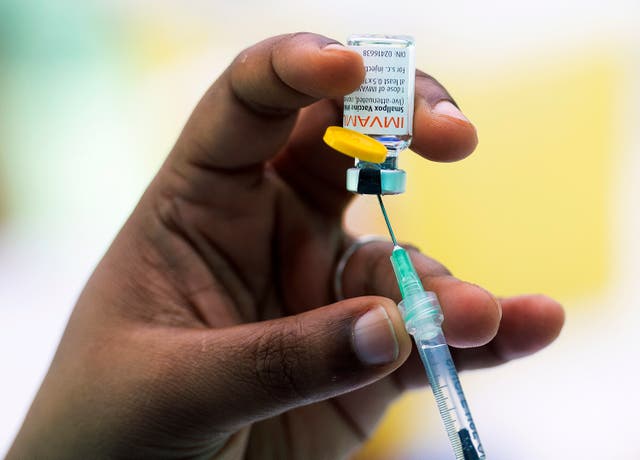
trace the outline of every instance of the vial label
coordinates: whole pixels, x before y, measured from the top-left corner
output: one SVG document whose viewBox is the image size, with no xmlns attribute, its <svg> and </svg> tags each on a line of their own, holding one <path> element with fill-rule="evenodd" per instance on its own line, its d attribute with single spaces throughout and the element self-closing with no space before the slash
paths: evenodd
<svg viewBox="0 0 640 460">
<path fill-rule="evenodd" d="M 365 79 L 358 89 L 344 98 L 343 123 L 344 127 L 369 135 L 403 135 L 410 134 L 412 129 L 414 86 L 415 73 L 414 54 L 414 46 L 403 47 L 379 45 L 352 45 L 348 47 L 363 56 L 366 73 Z"/>
</svg>

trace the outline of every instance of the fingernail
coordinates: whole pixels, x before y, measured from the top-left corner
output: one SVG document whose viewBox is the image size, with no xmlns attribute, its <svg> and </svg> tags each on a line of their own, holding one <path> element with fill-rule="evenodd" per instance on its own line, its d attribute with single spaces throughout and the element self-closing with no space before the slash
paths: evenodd
<svg viewBox="0 0 640 460">
<path fill-rule="evenodd" d="M 334 50 L 341 51 L 349 50 L 345 46 L 339 43 L 332 43 L 323 47 L 322 50 L 327 51 L 336 51 Z"/>
<path fill-rule="evenodd" d="M 447 100 L 439 101 L 431 111 L 439 115 L 444 115 L 455 118 L 465 121 L 470 122 L 459 109 L 451 102 Z"/>
<path fill-rule="evenodd" d="M 399 346 L 392 323 L 386 311 L 383 307 L 379 306 L 370 310 L 359 318 L 356 322 L 353 329 L 353 345 L 358 358 L 364 363 L 368 365 L 376 365 L 390 363 L 396 360 L 399 355 Z"/>
</svg>

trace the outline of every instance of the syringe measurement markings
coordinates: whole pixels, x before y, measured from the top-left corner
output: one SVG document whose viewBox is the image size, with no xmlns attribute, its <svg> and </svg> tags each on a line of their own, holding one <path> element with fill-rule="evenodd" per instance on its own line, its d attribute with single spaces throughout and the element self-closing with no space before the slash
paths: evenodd
<svg viewBox="0 0 640 460">
<path fill-rule="evenodd" d="M 443 423 L 457 460 L 464 460 L 464 454 L 458 434 L 455 428 L 455 423 L 447 409 L 447 402 L 448 398 L 444 395 L 440 386 L 433 386 L 432 388 L 434 395 Z"/>
<path fill-rule="evenodd" d="M 419 347 L 436 402 L 444 427 L 455 455 L 456 460 L 465 460 L 463 447 L 456 426 L 458 422 L 458 411 L 449 410 L 452 406 L 455 410 L 455 401 L 451 398 L 449 384 L 446 380 L 450 374 L 446 373 L 438 372 L 438 360 L 436 357 L 440 347 L 429 347 L 421 342 Z M 439 384 L 440 380 L 444 383 Z"/>
</svg>

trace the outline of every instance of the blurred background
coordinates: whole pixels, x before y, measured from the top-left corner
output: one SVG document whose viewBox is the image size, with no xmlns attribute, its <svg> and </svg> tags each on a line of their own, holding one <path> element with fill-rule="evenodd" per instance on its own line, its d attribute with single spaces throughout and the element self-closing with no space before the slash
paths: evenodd
<svg viewBox="0 0 640 460">
<path fill-rule="evenodd" d="M 636 279 L 640 274 L 640 129 L 640 5 L 637 0 L 497 1 L 402 2 L 326 0 L 322 2 L 256 1 L 225 2 L 150 0 L 91 1 L 0 0 L 0 372 L 0 455 L 6 451 L 41 381 L 80 289 L 166 155 L 200 95 L 241 49 L 268 36 L 305 29 L 343 40 L 351 33 L 403 33 L 416 37 L 418 65 L 444 83 L 479 130 L 480 144 L 476 154 L 461 163 L 437 164 L 418 160 L 408 151 L 400 161 L 409 172 L 409 193 L 386 201 L 398 235 L 445 263 L 458 277 L 481 284 L 499 295 L 540 292 L 557 297 L 567 308 L 567 325 L 558 341 L 538 355 L 497 368 L 462 374 L 462 380 L 488 455 L 493 460 L 612 458 L 639 459 L 635 418 L 640 409 L 638 360 L 640 313 Z M 453 458 L 430 391 L 409 393 L 394 406 L 358 459 L 446 459 Z M 360 199 L 351 208 L 346 223 L 358 233 L 384 233 L 375 201 Z"/>
</svg>

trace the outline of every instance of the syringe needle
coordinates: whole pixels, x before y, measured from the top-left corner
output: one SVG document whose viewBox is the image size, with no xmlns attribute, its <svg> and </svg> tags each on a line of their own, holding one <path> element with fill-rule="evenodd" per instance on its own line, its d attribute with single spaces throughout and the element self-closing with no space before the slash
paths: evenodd
<svg viewBox="0 0 640 460">
<path fill-rule="evenodd" d="M 398 244 L 395 235 L 391 226 L 390 221 L 387 214 L 386 209 L 382 200 L 382 198 L 380 194 L 377 195 L 381 210 L 385 220 L 391 239 L 394 245 L 394 246 L 398 246 Z"/>
</svg>

